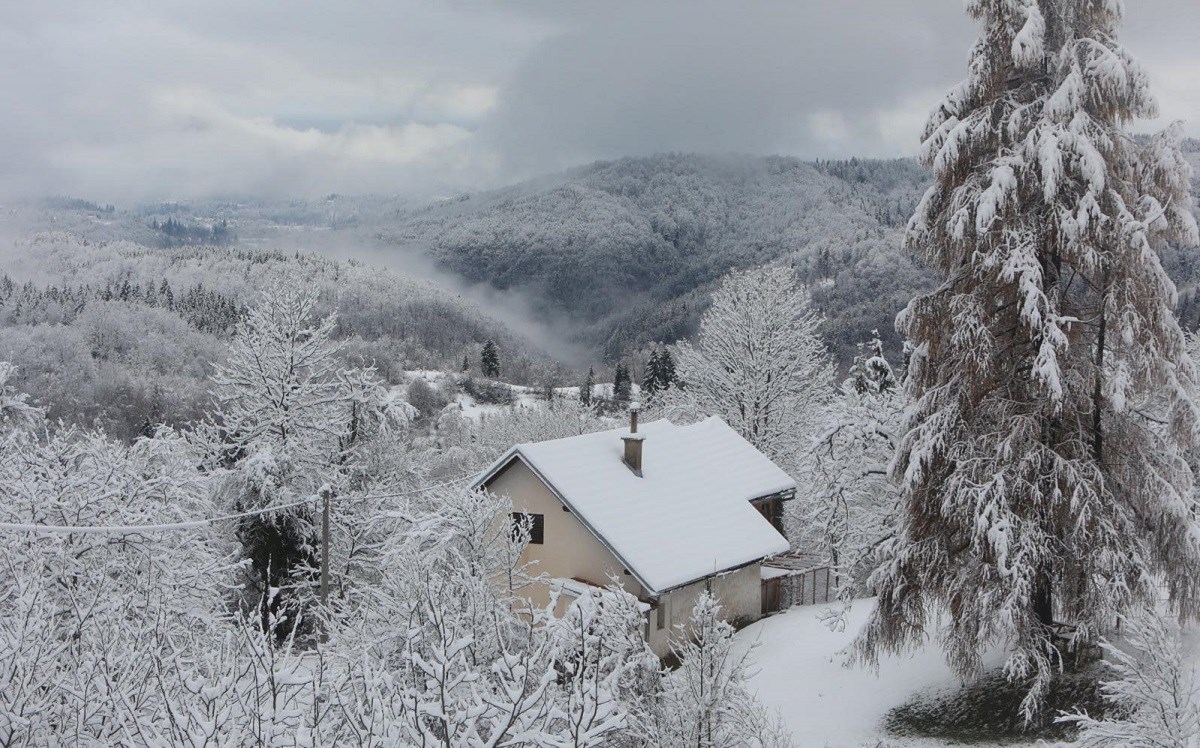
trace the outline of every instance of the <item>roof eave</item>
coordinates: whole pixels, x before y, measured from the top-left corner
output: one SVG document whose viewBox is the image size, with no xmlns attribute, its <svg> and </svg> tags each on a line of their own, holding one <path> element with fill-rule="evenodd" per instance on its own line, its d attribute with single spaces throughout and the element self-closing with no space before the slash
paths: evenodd
<svg viewBox="0 0 1200 748">
<path fill-rule="evenodd" d="M 470 490 L 478 490 L 493 478 L 511 462 L 511 460 L 519 455 L 519 445 L 508 448 L 505 453 L 475 478 L 470 487 Z"/>
<path fill-rule="evenodd" d="M 759 563 L 778 554 L 771 553 L 703 575 L 687 581 L 672 586 L 656 593 L 657 596 L 661 596 L 696 583 L 702 581 L 716 577 L 745 568 L 754 564 Z"/>
</svg>

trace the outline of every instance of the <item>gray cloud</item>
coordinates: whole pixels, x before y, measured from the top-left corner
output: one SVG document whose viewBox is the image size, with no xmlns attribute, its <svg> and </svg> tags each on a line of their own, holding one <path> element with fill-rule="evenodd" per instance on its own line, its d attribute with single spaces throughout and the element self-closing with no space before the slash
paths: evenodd
<svg viewBox="0 0 1200 748">
<path fill-rule="evenodd" d="M 974 29 L 958 0 L 759 0 L 747 3 L 710 0 L 567 2 L 560 0 L 476 1 L 364 0 L 339 4 L 305 0 L 259 2 L 163 0 L 48 0 L 42 3 L 7 3 L 0 13 L 0 66 L 10 72 L 0 90 L 0 191 L 66 193 L 104 200 L 180 197 L 235 191 L 312 194 L 329 191 L 427 194 L 458 187 L 485 186 L 599 158 L 674 150 L 782 153 L 805 157 L 911 154 L 922 119 L 941 93 L 961 77 Z M 1166 119 L 1190 119 L 1189 132 L 1200 134 L 1200 4 L 1192 0 L 1132 0 L 1124 41 L 1150 68 Z"/>
</svg>

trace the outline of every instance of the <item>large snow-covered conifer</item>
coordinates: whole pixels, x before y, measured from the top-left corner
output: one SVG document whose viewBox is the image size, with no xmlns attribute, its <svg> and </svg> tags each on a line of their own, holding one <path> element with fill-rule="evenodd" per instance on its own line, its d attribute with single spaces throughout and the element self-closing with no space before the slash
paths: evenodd
<svg viewBox="0 0 1200 748">
<path fill-rule="evenodd" d="M 873 576 L 880 602 L 857 647 L 865 661 L 918 644 L 939 611 L 949 616 L 943 637 L 950 662 L 963 676 L 979 672 L 983 648 L 1006 640 L 1011 646 L 1005 672 L 1032 687 L 1022 709 L 1030 717 L 1060 660 L 1047 623 L 1056 618 L 1078 624 L 1084 641 L 1150 595 L 1157 579 L 1164 583 L 1175 606 L 1194 613 L 1198 572 L 1190 472 L 1184 451 L 1196 441 L 1198 414 L 1190 393 L 1197 375 L 1172 312 L 1176 291 L 1160 265 L 1158 252 L 1166 241 L 1198 242 L 1187 189 L 1190 171 L 1178 150 L 1176 129 L 1150 139 L 1133 139 L 1123 130 L 1130 121 L 1157 113 L 1145 73 L 1116 39 L 1124 7 L 1120 0 L 970 0 L 968 10 L 983 26 L 971 53 L 967 78 L 940 102 L 925 129 L 921 158 L 936 177 L 910 222 L 905 243 L 943 275 L 941 287 L 912 301 L 896 324 L 915 345 L 907 382 L 916 401 L 893 469 L 903 488 L 902 526 L 891 554 Z"/>
</svg>

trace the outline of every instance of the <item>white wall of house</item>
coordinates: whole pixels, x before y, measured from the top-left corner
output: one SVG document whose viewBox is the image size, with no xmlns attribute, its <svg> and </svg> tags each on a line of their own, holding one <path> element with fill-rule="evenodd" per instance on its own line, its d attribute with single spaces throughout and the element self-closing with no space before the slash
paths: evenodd
<svg viewBox="0 0 1200 748">
<path fill-rule="evenodd" d="M 486 487 L 495 494 L 509 496 L 514 511 L 544 515 L 543 543 L 528 545 L 521 558 L 522 563 L 534 563 L 530 573 L 546 575 L 547 581 L 535 583 L 521 592 L 536 608 L 548 605 L 550 597 L 550 579 L 561 578 L 578 579 L 600 587 L 608 587 L 611 575 L 620 580 L 623 589 L 641 599 L 647 599 L 646 592 L 632 575 L 627 574 L 622 564 L 572 512 L 565 511 L 562 502 L 529 467 L 518 459 L 490 480 Z M 648 612 L 649 645 L 660 658 L 670 653 L 669 639 L 678 626 L 686 626 L 697 598 L 707 588 L 720 601 L 724 620 L 759 619 L 761 611 L 760 563 L 753 564 L 681 587 L 662 596 L 659 604 L 666 609 L 663 625 L 659 628 L 657 608 Z M 560 608 L 568 601 L 560 599 Z"/>
<path fill-rule="evenodd" d="M 690 584 L 672 591 L 663 596 L 658 605 L 666 607 L 664 626 L 659 628 L 657 609 L 649 611 L 650 635 L 649 642 L 652 650 L 661 657 L 667 655 L 670 650 L 669 640 L 678 627 L 686 628 L 697 599 L 707 588 L 720 603 L 722 618 L 727 621 L 756 620 L 761 617 L 761 593 L 760 564 L 754 563 L 736 570 Z"/>
</svg>

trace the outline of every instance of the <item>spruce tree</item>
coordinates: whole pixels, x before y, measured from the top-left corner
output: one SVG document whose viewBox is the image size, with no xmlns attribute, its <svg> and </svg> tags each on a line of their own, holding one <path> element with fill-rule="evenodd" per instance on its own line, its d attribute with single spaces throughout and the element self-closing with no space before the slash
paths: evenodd
<svg viewBox="0 0 1200 748">
<path fill-rule="evenodd" d="M 872 340 L 858 344 L 859 352 L 856 356 L 850 369 L 851 380 L 856 391 L 860 394 L 890 392 L 896 388 L 897 381 L 892 368 L 883 354 L 883 344 L 879 336 L 878 330 L 872 330 Z"/>
<path fill-rule="evenodd" d="M 901 527 L 872 579 L 879 603 L 856 645 L 865 662 L 921 644 L 926 630 L 945 615 L 942 639 L 949 663 L 963 677 L 979 673 L 987 646 L 1008 643 L 1007 676 L 1031 686 L 1021 710 L 1031 719 L 1061 658 L 1050 624 L 1055 618 L 1079 625 L 1079 642 L 1087 642 L 1121 613 L 1153 599 L 1160 582 L 1178 613 L 1195 614 L 1198 578 L 1192 478 L 1184 453 L 1196 442 L 1198 413 L 1190 394 L 1197 378 L 1172 311 L 1177 293 L 1160 265 L 1159 250 L 1170 239 L 1195 245 L 1198 231 L 1189 210 L 1189 168 L 1179 151 L 1177 129 L 1149 139 L 1133 139 L 1123 131 L 1129 121 L 1157 114 L 1145 73 L 1116 40 L 1123 5 L 1115 0 L 969 0 L 968 9 L 984 28 L 972 51 L 968 77 L 945 97 L 926 126 L 920 158 L 936 178 L 908 225 L 906 244 L 944 277 L 940 288 L 914 299 L 897 319 L 897 328 L 914 343 L 906 384 L 915 400 L 892 470 L 902 486 Z"/>
<path fill-rule="evenodd" d="M 590 366 L 587 375 L 583 384 L 580 389 L 580 393 L 579 398 L 582 405 L 589 406 L 592 404 L 592 396 L 594 385 L 594 370 Z"/>
<path fill-rule="evenodd" d="M 620 402 L 629 401 L 631 394 L 631 381 L 629 369 L 624 363 L 618 363 L 615 368 L 614 372 L 613 395 L 614 400 Z"/>
<path fill-rule="evenodd" d="M 658 350 L 652 350 L 645 367 L 643 376 L 642 389 L 643 396 L 646 398 L 652 397 L 661 390 L 661 363 Z"/>
<path fill-rule="evenodd" d="M 481 372 L 485 377 L 494 378 L 499 376 L 501 370 L 499 352 L 499 347 L 490 339 L 484 343 L 480 359 Z"/>
<path fill-rule="evenodd" d="M 674 359 L 669 348 L 663 348 L 659 355 L 659 372 L 658 385 L 660 390 L 665 390 L 677 383 L 676 369 Z"/>
</svg>

